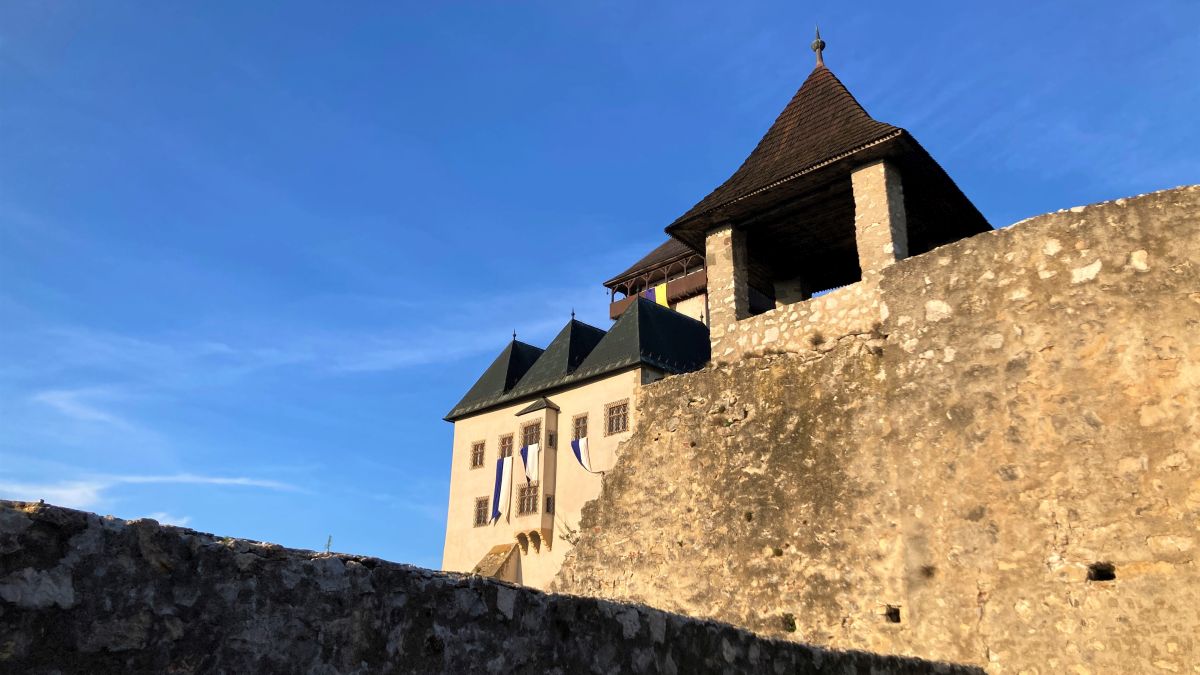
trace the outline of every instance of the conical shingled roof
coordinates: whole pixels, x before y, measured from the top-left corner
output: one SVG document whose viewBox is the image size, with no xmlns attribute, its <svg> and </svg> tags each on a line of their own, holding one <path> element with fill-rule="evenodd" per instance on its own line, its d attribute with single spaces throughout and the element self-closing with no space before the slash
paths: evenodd
<svg viewBox="0 0 1200 675">
<path fill-rule="evenodd" d="M 833 73 L 823 65 L 817 65 L 755 148 L 732 176 L 673 223 L 671 227 L 706 212 L 765 189 L 814 167 L 904 131 L 899 128 L 873 119 Z"/>
<path fill-rule="evenodd" d="M 605 335 L 604 331 L 572 318 L 551 342 L 537 360 L 528 370 L 513 389 L 512 396 L 518 397 L 524 394 L 535 392 L 571 374 L 584 360 Z"/>
<path fill-rule="evenodd" d="M 455 407 L 447 415 L 447 419 L 454 417 L 466 410 L 479 407 L 503 399 L 538 359 L 543 353 L 542 349 L 513 339 L 502 351 Z"/>
</svg>

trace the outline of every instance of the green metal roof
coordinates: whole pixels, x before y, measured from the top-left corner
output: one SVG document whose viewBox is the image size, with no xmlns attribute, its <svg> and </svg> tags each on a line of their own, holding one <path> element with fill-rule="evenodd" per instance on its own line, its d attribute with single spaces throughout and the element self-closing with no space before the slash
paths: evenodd
<svg viewBox="0 0 1200 675">
<path fill-rule="evenodd" d="M 710 353 L 708 330 L 704 323 L 639 297 L 618 319 L 607 333 L 599 329 L 572 319 L 528 368 L 516 383 L 501 395 L 496 395 L 494 386 L 481 387 L 481 382 L 497 380 L 492 372 L 506 355 L 507 349 L 444 419 L 451 421 L 496 407 L 534 398 L 560 388 L 641 364 L 670 373 L 681 373 L 700 369 L 708 362 Z"/>
</svg>

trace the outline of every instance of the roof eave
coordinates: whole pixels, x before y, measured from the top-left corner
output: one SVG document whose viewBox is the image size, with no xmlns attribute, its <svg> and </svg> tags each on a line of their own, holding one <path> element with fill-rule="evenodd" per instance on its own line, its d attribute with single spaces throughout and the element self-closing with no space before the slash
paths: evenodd
<svg viewBox="0 0 1200 675">
<path fill-rule="evenodd" d="M 603 286 L 610 287 L 635 278 L 655 269 L 676 263 L 686 259 L 693 255 L 697 255 L 697 252 L 693 246 L 687 242 L 672 235 L 672 237 L 676 239 L 688 247 L 689 250 L 685 253 L 670 257 L 654 264 L 641 267 L 625 273 L 603 282 Z"/>
<path fill-rule="evenodd" d="M 625 359 L 580 375 L 578 370 L 559 381 L 549 384 L 544 388 L 532 393 L 507 399 L 501 399 L 457 412 L 453 409 L 443 420 L 453 423 L 466 417 L 491 411 L 504 406 L 513 405 L 517 402 L 534 397 L 545 397 L 555 393 L 563 388 L 582 384 L 598 378 L 620 372 L 643 364 L 643 359 Z"/>
<path fill-rule="evenodd" d="M 867 150 L 907 135 L 906 129 L 896 127 L 891 131 L 876 139 L 795 172 L 783 178 L 745 193 L 695 214 L 682 216 L 664 229 L 666 233 L 693 248 L 703 248 L 703 236 L 696 242 L 688 240 L 690 236 L 695 230 L 694 226 L 702 219 L 713 220 L 712 216 L 734 205 L 835 164 L 851 158 Z"/>
</svg>

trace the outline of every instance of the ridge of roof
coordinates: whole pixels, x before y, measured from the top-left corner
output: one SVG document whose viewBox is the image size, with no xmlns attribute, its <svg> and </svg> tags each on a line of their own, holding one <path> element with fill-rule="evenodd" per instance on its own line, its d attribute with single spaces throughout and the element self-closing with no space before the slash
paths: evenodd
<svg viewBox="0 0 1200 675">
<path fill-rule="evenodd" d="M 512 395 L 516 397 L 540 390 L 546 383 L 554 381 L 571 374 L 606 335 L 605 331 L 572 318 L 557 335 L 512 389 Z"/>
<path fill-rule="evenodd" d="M 542 349 L 519 341 L 514 338 L 499 354 L 448 415 L 452 415 L 460 409 L 504 398 L 543 353 Z"/>
<path fill-rule="evenodd" d="M 671 224 L 667 232 L 687 221 L 802 174 L 818 166 L 904 132 L 901 128 L 873 119 L 831 70 L 818 63 L 766 133 L 740 166 L 730 177 Z"/>
</svg>

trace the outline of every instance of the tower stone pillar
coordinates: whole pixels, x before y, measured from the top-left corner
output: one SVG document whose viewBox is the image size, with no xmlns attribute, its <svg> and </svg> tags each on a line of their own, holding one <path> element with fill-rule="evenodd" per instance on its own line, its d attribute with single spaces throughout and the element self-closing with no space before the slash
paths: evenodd
<svg viewBox="0 0 1200 675">
<path fill-rule="evenodd" d="M 745 232 L 727 223 L 706 232 L 705 259 L 707 274 L 710 336 L 714 345 L 725 333 L 729 325 L 749 315 L 749 292 Z"/>
<path fill-rule="evenodd" d="M 876 274 L 883 269 L 908 256 L 908 241 L 903 189 L 899 172 L 893 165 L 882 160 L 853 171 L 851 176 L 855 211 L 854 219 L 859 263 L 864 279 Z"/>
</svg>

